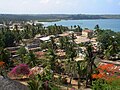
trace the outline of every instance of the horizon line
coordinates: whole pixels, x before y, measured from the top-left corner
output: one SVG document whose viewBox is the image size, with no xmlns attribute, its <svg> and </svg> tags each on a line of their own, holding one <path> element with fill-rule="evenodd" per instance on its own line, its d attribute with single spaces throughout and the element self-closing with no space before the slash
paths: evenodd
<svg viewBox="0 0 120 90">
<path fill-rule="evenodd" d="M 1 16 L 2 14 L 5 15 L 120 15 L 120 14 L 110 14 L 112 13 L 108 14 L 91 14 L 87 13 L 89 14 L 85 13 L 73 13 L 75 14 L 71 13 L 51 13 L 53 14 L 47 13 L 40 13 L 42 14 L 38 13 L 27 13 L 29 14 L 25 13 L 20 13 L 22 14 L 18 13 L 0 13 Z"/>
</svg>

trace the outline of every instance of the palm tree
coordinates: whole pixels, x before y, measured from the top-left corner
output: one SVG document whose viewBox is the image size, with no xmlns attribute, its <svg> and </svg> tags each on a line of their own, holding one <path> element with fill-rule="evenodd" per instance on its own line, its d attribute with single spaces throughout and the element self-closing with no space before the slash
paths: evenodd
<svg viewBox="0 0 120 90">
<path fill-rule="evenodd" d="M 37 63 L 37 59 L 35 55 L 32 51 L 28 51 L 30 52 L 25 56 L 25 62 L 31 67 L 32 67 L 36 66 L 38 62 Z"/>
<path fill-rule="evenodd" d="M 73 28 L 73 26 L 71 26 L 71 31 Z"/>
<path fill-rule="evenodd" d="M 81 78 L 84 78 L 84 76 L 86 73 L 86 61 L 85 60 L 83 61 L 79 61 L 75 62 L 77 63 L 76 70 L 77 68 L 78 78 L 78 90 L 80 88 L 81 84 L 80 85 L 81 81 Z"/>
<path fill-rule="evenodd" d="M 78 26 L 74 25 L 74 29 L 76 29 L 76 27 Z"/>
<path fill-rule="evenodd" d="M 76 64 L 72 63 L 74 62 L 74 59 L 77 55 L 77 53 L 75 49 L 73 48 L 75 48 L 75 44 L 71 42 L 70 44 L 69 42 L 66 48 L 66 55 L 68 59 L 68 63 L 70 64 L 69 67 L 70 72 L 72 69 L 72 68 L 76 67 L 74 65 Z M 73 73 L 71 71 L 70 76 L 70 85 L 73 77 Z M 71 66 L 72 64 L 73 64 L 73 66 Z"/>
<path fill-rule="evenodd" d="M 82 34 L 82 29 L 78 24 L 77 30 L 78 28 L 78 33 L 79 31 L 81 36 Z"/>
<path fill-rule="evenodd" d="M 119 44 L 116 40 L 115 36 L 112 36 L 110 39 L 110 44 L 106 50 L 105 51 L 105 56 L 108 60 L 110 57 L 110 56 L 114 56 L 112 57 L 116 56 L 117 53 L 118 55 L 119 49 Z"/>
<path fill-rule="evenodd" d="M 87 68 L 86 81 L 86 87 L 89 87 L 87 86 L 92 85 L 92 76 L 91 76 L 93 73 L 93 67 L 95 67 L 94 61 L 95 59 L 95 57 L 93 53 L 93 49 L 91 44 L 88 44 L 86 47 L 86 55 L 85 59 L 87 60 Z"/>
<path fill-rule="evenodd" d="M 21 63 L 25 63 L 24 58 L 24 57 L 27 53 L 27 51 L 24 46 L 21 46 L 19 50 L 16 52 L 19 54 L 21 61 Z"/>
<path fill-rule="evenodd" d="M 75 79 L 77 74 L 76 68 L 77 66 L 76 61 L 71 61 L 69 58 L 65 63 L 66 67 L 65 65 L 65 71 L 69 76 L 70 77 L 69 80 L 70 78 L 69 84 L 71 84 L 73 78 L 75 75 Z"/>
<path fill-rule="evenodd" d="M 61 37 L 59 39 L 60 44 L 60 48 L 63 49 L 64 47 L 64 39 L 65 38 Z"/>
<path fill-rule="evenodd" d="M 11 60 L 10 59 L 11 54 L 10 53 L 9 51 L 1 47 L 0 50 L 0 61 L 1 59 L 4 63 L 5 61 L 5 63 L 8 69 L 12 64 L 13 64 Z"/>
<path fill-rule="evenodd" d="M 56 50 L 57 47 L 53 37 L 51 37 L 51 45 L 53 50 Z"/>
<path fill-rule="evenodd" d="M 98 24 L 93 28 L 97 30 L 100 29 L 99 25 Z"/>
<path fill-rule="evenodd" d="M 49 48 L 47 55 L 48 58 L 50 63 L 51 69 L 51 70 L 55 71 L 55 68 L 56 64 L 55 66 L 57 55 L 56 56 L 55 51 L 53 49 Z"/>
</svg>

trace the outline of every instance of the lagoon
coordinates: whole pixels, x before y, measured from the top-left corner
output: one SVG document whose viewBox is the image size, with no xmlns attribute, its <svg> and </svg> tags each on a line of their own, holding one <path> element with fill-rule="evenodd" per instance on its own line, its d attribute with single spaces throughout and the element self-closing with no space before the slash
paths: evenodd
<svg viewBox="0 0 120 90">
<path fill-rule="evenodd" d="M 97 25 L 98 24 L 99 25 L 101 29 L 110 29 L 116 32 L 118 32 L 119 31 L 120 33 L 120 19 L 94 19 L 92 20 L 63 20 L 55 22 L 44 22 L 44 24 L 45 26 L 54 25 L 54 24 L 66 26 L 71 27 L 69 26 L 80 25 L 84 30 L 84 28 L 88 28 L 93 30 L 96 24 Z"/>
</svg>

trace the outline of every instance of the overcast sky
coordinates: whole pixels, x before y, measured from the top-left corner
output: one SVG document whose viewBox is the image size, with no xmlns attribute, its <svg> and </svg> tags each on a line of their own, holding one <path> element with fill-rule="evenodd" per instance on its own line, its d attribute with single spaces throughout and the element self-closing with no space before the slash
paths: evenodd
<svg viewBox="0 0 120 90">
<path fill-rule="evenodd" d="M 4 14 L 8 13 L 6 14 L 120 14 L 120 0 L 0 0 L 0 13 Z"/>
</svg>

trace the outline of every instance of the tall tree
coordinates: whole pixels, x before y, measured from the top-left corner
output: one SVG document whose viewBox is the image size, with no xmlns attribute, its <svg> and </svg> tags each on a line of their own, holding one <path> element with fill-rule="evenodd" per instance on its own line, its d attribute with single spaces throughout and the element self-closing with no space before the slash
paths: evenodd
<svg viewBox="0 0 120 90">
<path fill-rule="evenodd" d="M 47 51 L 47 56 L 49 60 L 50 64 L 51 70 L 55 71 L 55 68 L 56 64 L 55 66 L 57 55 L 55 53 L 54 49 L 49 48 L 48 53 Z"/>
<path fill-rule="evenodd" d="M 0 61 L 1 59 L 4 63 L 5 61 L 6 66 L 9 67 L 12 63 L 10 59 L 11 54 L 10 53 L 9 51 L 3 48 L 0 48 Z"/>
<path fill-rule="evenodd" d="M 29 53 L 25 56 L 25 60 L 27 64 L 31 67 L 33 67 L 37 65 L 38 63 L 37 64 L 37 59 L 34 53 L 32 52 L 34 51 L 29 51 Z"/>
<path fill-rule="evenodd" d="M 7 33 L 6 31 L 2 38 L 3 42 L 4 40 L 5 46 L 6 47 L 14 46 L 15 37 L 13 33 L 11 31 L 7 31 Z"/>
<path fill-rule="evenodd" d="M 24 57 L 27 53 L 27 49 L 26 51 L 25 47 L 21 46 L 19 50 L 16 52 L 19 54 L 21 61 L 21 63 L 25 63 L 24 58 Z"/>
<path fill-rule="evenodd" d="M 93 69 L 95 66 L 94 62 L 95 58 L 94 53 L 93 55 L 93 51 L 92 44 L 88 44 L 86 47 L 86 55 L 85 59 L 87 60 L 87 68 L 86 81 L 86 86 L 87 88 L 90 84 L 91 87 L 92 83 L 92 79 Z"/>
</svg>

